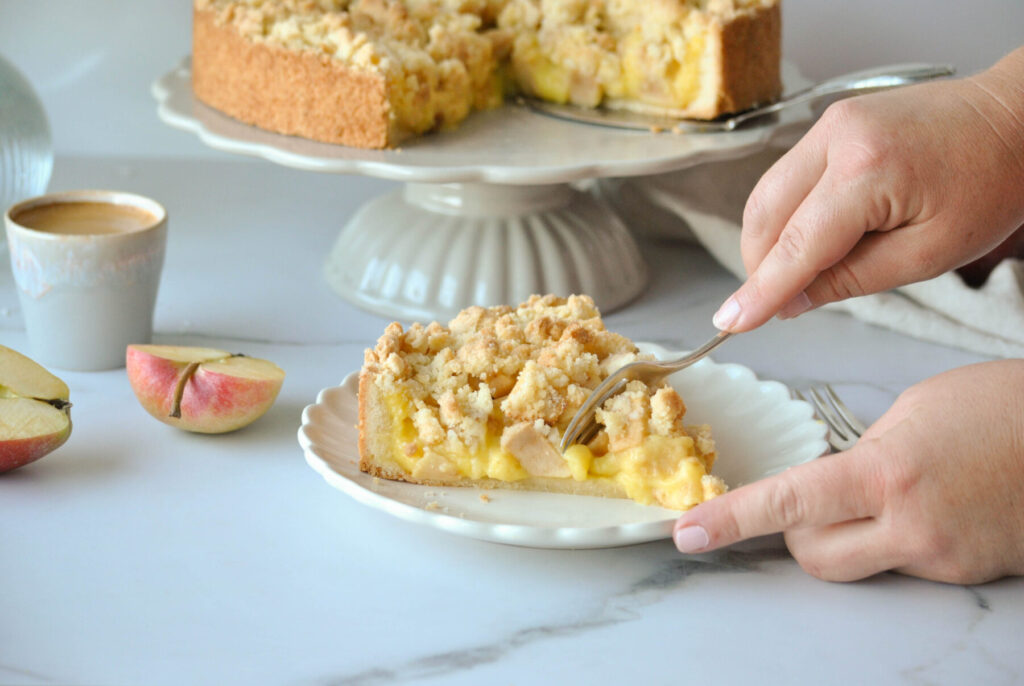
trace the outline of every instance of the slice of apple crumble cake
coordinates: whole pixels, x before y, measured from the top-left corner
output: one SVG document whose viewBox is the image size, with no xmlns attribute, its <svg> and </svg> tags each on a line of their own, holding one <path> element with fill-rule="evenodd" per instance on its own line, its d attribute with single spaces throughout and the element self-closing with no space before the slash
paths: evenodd
<svg viewBox="0 0 1024 686">
<path fill-rule="evenodd" d="M 625 498 L 675 509 L 687 509 L 725 491 L 725 483 L 709 473 L 716 456 L 709 426 L 684 427 L 685 404 L 677 392 L 667 384 L 655 389 L 634 381 L 622 393 L 608 400 L 596 415 L 603 430 L 587 445 L 573 446 L 562 455 L 557 448 L 563 430 L 592 389 L 617 367 L 637 359 L 638 350 L 630 340 L 606 329 L 592 300 L 588 296 L 553 297 L 536 295 L 517 307 L 467 308 L 446 326 L 413 324 L 407 331 L 397 323 L 389 325 L 375 347 L 366 351 L 359 387 L 360 470 L 379 477 L 437 486 L 479 486 Z"/>
</svg>

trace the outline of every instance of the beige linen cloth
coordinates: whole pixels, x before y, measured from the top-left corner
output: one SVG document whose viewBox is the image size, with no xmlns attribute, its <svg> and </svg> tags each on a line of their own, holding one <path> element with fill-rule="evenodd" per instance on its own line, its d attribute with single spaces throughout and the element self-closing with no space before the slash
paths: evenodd
<svg viewBox="0 0 1024 686">
<path fill-rule="evenodd" d="M 883 293 L 850 299 L 827 307 L 848 312 L 862 320 L 922 339 L 996 357 L 1024 357 L 1024 260 L 1006 258 L 994 270 L 981 288 L 973 289 L 965 285 L 958 274 L 950 272 L 931 279 Z M 740 228 L 745 200 L 763 172 L 784 152 L 784 148 L 769 147 L 756 154 L 736 160 L 708 163 L 677 172 L 626 182 L 643 185 L 637 192 L 684 220 L 694 237 L 725 267 L 742 280 L 747 276 L 740 255 Z"/>
</svg>

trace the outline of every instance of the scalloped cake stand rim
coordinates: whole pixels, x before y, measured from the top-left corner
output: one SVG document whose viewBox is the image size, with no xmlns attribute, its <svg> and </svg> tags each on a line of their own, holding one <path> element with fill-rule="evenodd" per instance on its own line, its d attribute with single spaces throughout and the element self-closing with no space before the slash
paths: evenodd
<svg viewBox="0 0 1024 686">
<path fill-rule="evenodd" d="M 269 132 L 240 122 L 197 101 L 191 93 L 191 59 L 186 57 L 181 64 L 156 80 L 150 89 L 158 102 L 158 114 L 165 123 L 196 134 L 204 144 L 223 151 L 259 157 L 281 165 L 318 172 L 359 174 L 398 181 L 437 183 L 551 184 L 614 176 L 642 176 L 672 171 L 709 161 L 738 157 L 762 148 L 790 124 L 806 121 L 812 115 L 809 106 L 799 105 L 783 111 L 777 119 L 765 125 L 712 134 L 683 134 L 638 132 L 564 121 L 522 106 L 510 105 L 491 111 L 474 113 L 454 131 L 422 136 L 395 150 L 367 150 L 323 143 Z M 783 61 L 783 75 L 788 91 L 810 84 L 791 63 Z"/>
</svg>

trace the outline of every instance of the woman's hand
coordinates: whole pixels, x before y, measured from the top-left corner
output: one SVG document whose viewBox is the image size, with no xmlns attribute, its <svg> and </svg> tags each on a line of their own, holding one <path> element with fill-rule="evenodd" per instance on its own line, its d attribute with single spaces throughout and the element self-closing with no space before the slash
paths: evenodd
<svg viewBox="0 0 1024 686">
<path fill-rule="evenodd" d="M 714 318 L 717 328 L 738 332 L 755 328 L 775 315 L 786 318 L 829 302 L 880 291 L 935 276 L 986 254 L 1024 221 L 1024 50 L 1019 49 L 986 72 L 967 79 L 931 83 L 853 98 L 833 104 L 802 140 L 765 173 L 749 197 L 744 214 L 741 248 L 749 279 L 720 309 Z"/>
<path fill-rule="evenodd" d="M 808 573 L 826 580 L 855 580 L 888 570 L 951 583 L 977 583 L 1012 574 L 1024 574 L 1024 359 L 976 364 L 938 375 L 905 391 L 889 411 L 872 426 L 851 450 L 795 467 L 773 477 L 744 486 L 702 504 L 682 515 L 675 525 L 675 543 L 684 552 L 706 551 L 759 535 L 782 532 L 793 556 Z"/>
</svg>

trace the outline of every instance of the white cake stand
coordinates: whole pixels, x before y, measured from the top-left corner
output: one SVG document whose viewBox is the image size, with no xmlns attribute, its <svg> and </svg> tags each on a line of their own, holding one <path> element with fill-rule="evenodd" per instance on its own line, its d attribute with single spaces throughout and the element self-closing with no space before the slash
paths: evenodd
<svg viewBox="0 0 1024 686">
<path fill-rule="evenodd" d="M 421 137 L 396 150 L 362 150 L 271 133 L 242 123 L 198 102 L 192 95 L 189 59 L 152 84 L 160 118 L 172 126 L 194 132 L 205 143 L 217 149 L 265 158 L 276 163 L 310 171 L 359 174 L 406 182 L 403 188 L 365 203 L 343 227 L 325 264 L 325 276 L 334 290 L 357 305 L 378 314 L 406 320 L 445 320 L 467 306 L 520 302 L 532 293 L 589 293 L 605 313 L 637 297 L 646 283 L 647 269 L 631 233 L 603 198 L 580 189 L 576 181 L 657 174 L 711 161 L 741 156 L 762 148 L 780 131 L 811 116 L 808 106 L 791 107 L 767 124 L 726 133 L 691 135 L 632 131 L 568 122 L 515 105 L 471 115 L 457 130 Z M 788 63 L 782 69 L 787 91 L 809 85 Z"/>
</svg>

